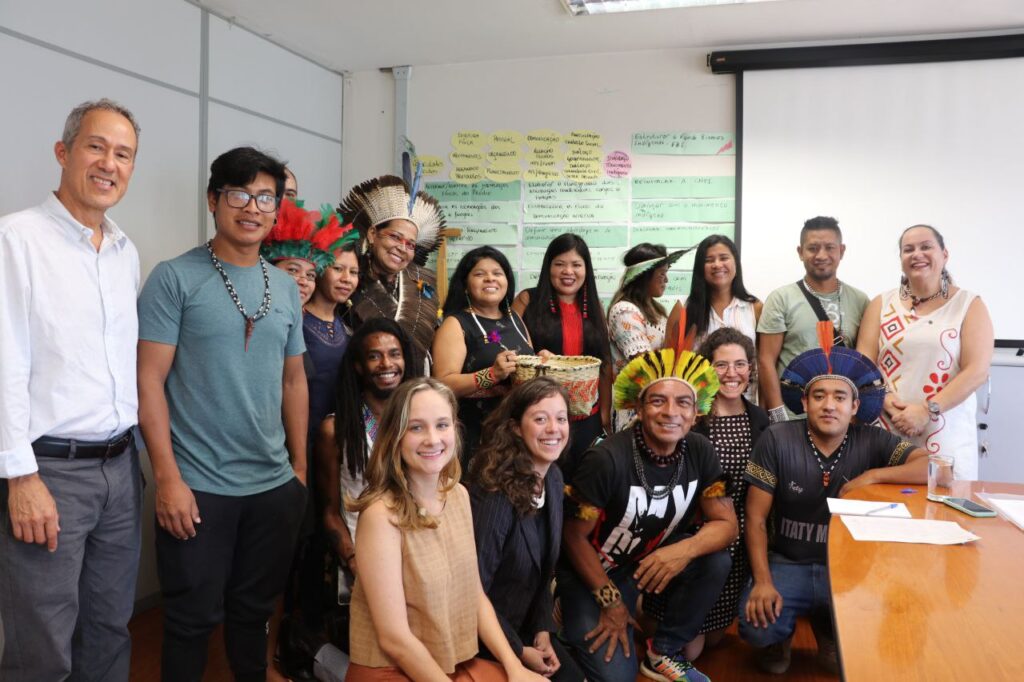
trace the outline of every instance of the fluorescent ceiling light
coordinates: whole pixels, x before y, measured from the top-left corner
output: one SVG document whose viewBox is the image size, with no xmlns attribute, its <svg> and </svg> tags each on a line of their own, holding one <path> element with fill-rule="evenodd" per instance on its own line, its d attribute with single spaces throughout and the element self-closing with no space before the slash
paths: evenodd
<svg viewBox="0 0 1024 682">
<path fill-rule="evenodd" d="M 563 5 L 574 16 L 664 9 L 733 4 L 771 1 L 773 0 L 562 0 Z"/>
</svg>

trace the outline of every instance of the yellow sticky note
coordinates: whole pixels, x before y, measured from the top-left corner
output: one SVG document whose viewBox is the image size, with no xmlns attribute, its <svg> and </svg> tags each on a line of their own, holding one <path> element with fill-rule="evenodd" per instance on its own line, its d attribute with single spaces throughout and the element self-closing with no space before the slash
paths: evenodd
<svg viewBox="0 0 1024 682">
<path fill-rule="evenodd" d="M 585 130 L 576 130 L 570 132 L 565 139 L 565 143 L 570 149 L 577 148 L 586 148 L 599 149 L 603 143 L 603 139 L 601 134 L 595 131 Z"/>
<path fill-rule="evenodd" d="M 450 174 L 450 179 L 461 184 L 472 184 L 484 180 L 484 169 L 480 166 L 474 166 L 472 167 L 457 167 L 453 168 Z"/>
<path fill-rule="evenodd" d="M 542 146 L 558 146 L 562 144 L 563 139 L 561 133 L 548 129 L 540 129 L 531 131 L 526 134 L 525 141 L 530 148 Z"/>
<path fill-rule="evenodd" d="M 445 163 L 443 159 L 437 156 L 428 155 L 417 156 L 413 165 L 415 166 L 415 162 L 422 163 L 423 167 L 423 175 L 428 177 L 440 175 L 444 168 Z"/>
<path fill-rule="evenodd" d="M 505 183 L 520 179 L 522 176 L 522 169 L 518 166 L 491 166 L 486 169 L 485 174 L 490 181 Z"/>
<path fill-rule="evenodd" d="M 482 167 L 484 162 L 484 155 L 482 151 L 476 150 L 457 150 L 450 153 L 449 158 L 454 167 Z"/>
<path fill-rule="evenodd" d="M 559 170 L 551 168 L 538 168 L 532 166 L 524 172 L 523 176 L 525 180 L 532 182 L 536 182 L 556 180 L 562 176 Z"/>
<path fill-rule="evenodd" d="M 541 161 L 549 161 L 553 162 L 561 160 L 564 155 L 562 149 L 557 145 L 539 145 L 529 149 L 525 156 L 526 160 L 530 163 Z"/>
<path fill-rule="evenodd" d="M 522 133 L 512 130 L 500 130 L 492 133 L 488 139 L 488 143 L 492 149 L 501 148 L 520 147 L 523 143 L 524 137 Z"/>
<path fill-rule="evenodd" d="M 454 133 L 451 139 L 452 146 L 456 148 L 462 148 L 477 149 L 482 148 L 485 139 L 484 135 L 481 131 L 473 130 L 462 130 Z"/>
<path fill-rule="evenodd" d="M 486 156 L 488 162 L 493 165 L 498 165 L 509 166 L 514 165 L 518 166 L 523 156 L 522 151 L 520 147 L 510 147 L 508 148 L 493 148 L 487 151 Z"/>
</svg>

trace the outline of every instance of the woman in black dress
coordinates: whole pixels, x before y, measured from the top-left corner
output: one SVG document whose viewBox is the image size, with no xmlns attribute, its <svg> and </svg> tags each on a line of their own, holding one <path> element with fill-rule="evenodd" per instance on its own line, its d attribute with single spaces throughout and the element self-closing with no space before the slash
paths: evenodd
<svg viewBox="0 0 1024 682">
<path fill-rule="evenodd" d="M 694 659 L 706 641 L 709 646 L 716 644 L 736 617 L 740 593 L 751 575 L 744 542 L 746 483 L 742 478 L 750 455 L 759 437 L 769 424 L 768 414 L 743 395 L 749 384 L 756 385 L 756 353 L 750 338 L 736 328 L 724 327 L 710 333 L 700 348 L 699 353 L 710 360 L 719 378 L 720 386 L 708 415 L 699 419 L 693 430 L 711 439 L 729 481 L 729 488 L 740 527 L 739 538 L 728 547 L 732 560 L 732 566 L 721 595 L 706 617 L 699 636 L 687 648 L 687 655 Z"/>
<path fill-rule="evenodd" d="M 528 333 L 522 319 L 511 309 L 514 275 L 507 259 L 500 251 L 485 245 L 472 250 L 463 256 L 452 276 L 443 310 L 444 320 L 433 341 L 432 353 L 433 361 L 432 374 L 450 388 L 459 400 L 459 419 L 463 428 L 463 463 L 467 465 L 480 441 L 482 421 L 500 402 L 511 386 L 511 375 L 515 372 L 517 355 L 534 353 Z"/>
</svg>

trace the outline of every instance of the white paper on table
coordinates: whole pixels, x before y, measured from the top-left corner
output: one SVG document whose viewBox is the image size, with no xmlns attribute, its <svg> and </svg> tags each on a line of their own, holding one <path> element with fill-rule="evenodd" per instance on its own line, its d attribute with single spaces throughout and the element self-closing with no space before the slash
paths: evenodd
<svg viewBox="0 0 1024 682">
<path fill-rule="evenodd" d="M 997 511 L 1001 516 L 1015 525 L 1022 530 L 1024 530 L 1024 496 L 996 493 L 975 493 L 979 498 Z"/>
<path fill-rule="evenodd" d="M 877 518 L 873 516 L 840 516 L 855 540 L 861 541 L 894 542 L 943 545 L 960 544 L 981 539 L 968 531 L 955 522 L 934 520 L 891 518 Z"/>
<path fill-rule="evenodd" d="M 827 501 L 830 514 L 898 518 L 911 518 L 911 514 L 904 503 L 888 503 L 884 501 L 870 501 L 834 498 L 829 497 Z M 895 504 L 894 507 L 886 508 L 890 504 Z"/>
</svg>

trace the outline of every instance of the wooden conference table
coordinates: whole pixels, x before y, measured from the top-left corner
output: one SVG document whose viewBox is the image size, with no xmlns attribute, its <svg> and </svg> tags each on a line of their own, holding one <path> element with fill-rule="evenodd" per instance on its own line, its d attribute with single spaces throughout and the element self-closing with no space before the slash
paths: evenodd
<svg viewBox="0 0 1024 682">
<path fill-rule="evenodd" d="M 913 518 L 955 521 L 982 539 L 963 545 L 945 546 L 854 541 L 841 519 L 833 516 L 829 532 L 828 555 L 834 618 L 843 677 L 847 682 L 888 681 L 1024 680 L 1024 532 L 1002 518 L 975 518 L 926 499 L 926 485 L 872 485 L 852 492 L 850 498 L 905 502 Z M 955 482 L 953 495 L 978 501 L 973 492 L 1024 493 L 1024 485 L 975 482 Z M 906 488 L 917 490 L 912 495 L 900 492 Z"/>
</svg>

